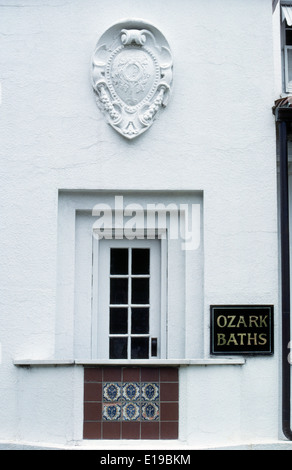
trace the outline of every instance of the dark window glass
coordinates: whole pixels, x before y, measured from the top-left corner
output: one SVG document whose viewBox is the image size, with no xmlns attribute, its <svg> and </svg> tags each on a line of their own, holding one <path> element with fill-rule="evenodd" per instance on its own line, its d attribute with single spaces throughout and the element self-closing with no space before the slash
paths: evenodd
<svg viewBox="0 0 292 470">
<path fill-rule="evenodd" d="M 292 45 L 292 31 L 291 29 L 287 29 L 286 32 L 286 45 Z"/>
<path fill-rule="evenodd" d="M 127 334 L 128 332 L 128 309 L 126 308 L 110 308 L 110 333 L 113 334 Z"/>
<path fill-rule="evenodd" d="M 132 252 L 132 274 L 136 275 L 139 274 L 149 274 L 149 268 L 150 250 L 148 249 L 133 249 Z"/>
<path fill-rule="evenodd" d="M 145 359 L 149 358 L 149 338 L 141 337 L 133 337 L 131 341 L 131 358 L 134 359 Z"/>
<path fill-rule="evenodd" d="M 127 338 L 110 338 L 110 359 L 127 359 Z"/>
<path fill-rule="evenodd" d="M 111 250 L 110 270 L 110 274 L 114 275 L 121 274 L 125 275 L 128 274 L 128 249 L 120 249 L 116 248 Z"/>
<path fill-rule="evenodd" d="M 110 280 L 110 303 L 113 304 L 127 304 L 128 302 L 128 279 L 124 279 L 114 278 Z"/>
<path fill-rule="evenodd" d="M 149 304 L 149 278 L 133 278 L 132 281 L 132 303 L 135 304 Z"/>
<path fill-rule="evenodd" d="M 149 332 L 149 308 L 132 308 L 132 312 L 131 333 L 133 334 L 148 334 Z"/>
</svg>

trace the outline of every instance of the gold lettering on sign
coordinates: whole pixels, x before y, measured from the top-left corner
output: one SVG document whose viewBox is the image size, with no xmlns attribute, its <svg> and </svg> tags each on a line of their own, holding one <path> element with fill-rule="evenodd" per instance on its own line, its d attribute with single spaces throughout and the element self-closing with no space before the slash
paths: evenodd
<svg viewBox="0 0 292 470">
<path fill-rule="evenodd" d="M 263 345 L 267 343 L 267 334 L 263 333 L 259 335 L 260 340 L 259 343 L 261 345 Z"/>
<path fill-rule="evenodd" d="M 219 317 L 218 315 L 217 321 L 217 325 L 221 328 L 222 328 L 226 327 L 227 323 L 227 319 L 224 315 L 220 315 Z M 222 322 L 222 318 L 223 320 L 223 325 Z"/>
<path fill-rule="evenodd" d="M 251 315 L 249 319 L 249 323 L 251 327 L 254 324 L 255 327 L 258 327 L 258 317 L 253 315 Z"/>
<path fill-rule="evenodd" d="M 253 343 L 255 345 L 257 345 L 257 333 L 253 334 L 252 333 L 248 333 L 248 343 L 246 344 L 251 345 Z"/>
<path fill-rule="evenodd" d="M 245 344 L 244 342 L 245 336 L 246 338 L 246 333 L 238 333 L 238 337 L 240 338 L 240 343 L 239 343 L 241 346 Z"/>
<path fill-rule="evenodd" d="M 260 334 L 256 333 L 233 333 L 229 334 L 221 333 L 217 333 L 217 346 L 222 346 L 226 345 L 228 346 L 232 345 L 239 346 L 237 345 L 243 346 L 248 345 L 246 346 L 256 345 L 254 346 L 261 345 L 265 345 L 267 342 L 267 334 L 263 333 Z"/>
<path fill-rule="evenodd" d="M 228 347 L 230 344 L 233 344 L 237 346 L 238 344 L 236 339 L 236 335 L 232 333 L 232 335 L 231 333 L 228 341 L 227 343 Z"/>
<path fill-rule="evenodd" d="M 227 327 L 230 328 L 238 328 L 242 327 L 247 328 L 259 328 L 268 327 L 267 320 L 269 315 L 260 315 L 258 318 L 256 315 L 252 315 L 247 319 L 241 314 L 236 322 L 236 315 L 221 315 L 217 317 L 217 323 L 218 327 L 223 328 Z"/>
<path fill-rule="evenodd" d="M 222 346 L 226 344 L 225 334 L 221 333 L 223 334 L 219 334 L 218 332 L 217 337 L 217 344 L 218 346 Z"/>
<path fill-rule="evenodd" d="M 244 326 L 246 328 L 247 326 L 244 316 L 240 316 L 238 321 L 237 326 L 238 328 L 242 326 Z"/>
<path fill-rule="evenodd" d="M 237 316 L 231 316 L 233 315 L 229 316 L 228 317 L 229 321 L 228 326 L 228 328 L 235 327 L 237 326 L 234 324 L 234 321 L 236 317 Z"/>
</svg>

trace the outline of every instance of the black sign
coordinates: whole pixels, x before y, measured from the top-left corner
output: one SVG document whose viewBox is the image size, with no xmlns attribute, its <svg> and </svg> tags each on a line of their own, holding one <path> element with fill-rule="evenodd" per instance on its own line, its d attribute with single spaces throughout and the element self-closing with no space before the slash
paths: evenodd
<svg viewBox="0 0 292 470">
<path fill-rule="evenodd" d="M 211 354 L 273 354 L 273 306 L 269 305 L 239 306 L 211 306 Z"/>
</svg>

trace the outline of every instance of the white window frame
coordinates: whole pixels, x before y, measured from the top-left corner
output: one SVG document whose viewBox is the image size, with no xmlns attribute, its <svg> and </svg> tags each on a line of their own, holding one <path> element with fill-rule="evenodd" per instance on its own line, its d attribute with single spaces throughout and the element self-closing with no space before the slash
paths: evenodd
<svg viewBox="0 0 292 470">
<path fill-rule="evenodd" d="M 284 65 L 285 71 L 284 69 L 285 75 L 285 89 L 286 93 L 291 93 L 292 91 L 292 80 L 289 88 L 289 70 L 288 51 L 291 50 L 292 50 L 292 46 L 289 46 L 285 45 L 284 48 Z M 290 28 L 291 29 L 292 31 L 292 28 Z M 292 65 L 291 66 L 292 68 Z"/>
<path fill-rule="evenodd" d="M 99 231 L 93 230 L 92 245 L 92 315 L 92 359 L 104 359 L 114 361 L 116 359 L 111 359 L 104 353 L 105 349 L 102 343 L 102 337 L 103 333 L 99 332 L 100 318 L 101 315 L 100 308 L 99 296 L 104 294 L 100 290 L 99 270 L 100 260 L 100 242 L 103 238 L 115 240 L 117 230 L 112 228 L 105 228 L 101 237 Z M 154 239 L 156 238 L 160 240 L 160 322 L 159 355 L 158 359 L 166 359 L 168 355 L 167 351 L 168 347 L 167 342 L 167 228 L 155 229 L 137 229 L 135 232 L 135 239 L 140 240 Z M 118 229 L 118 235 L 117 240 L 124 238 L 128 238 L 133 236 L 132 231 L 127 231 L 127 229 Z M 107 331 L 104 333 L 108 339 L 109 332 Z M 128 361 L 135 361 L 135 359 L 128 359 Z M 144 360 L 149 362 L 149 359 Z"/>
<path fill-rule="evenodd" d="M 289 86 L 288 63 L 288 49 L 292 49 L 292 45 L 287 45 L 286 42 L 286 30 L 289 29 L 292 31 L 292 26 L 288 25 L 286 19 L 283 15 L 282 11 L 280 10 L 281 31 L 282 53 L 282 82 L 283 92 L 288 94 L 292 92 L 292 83 L 290 88 Z M 292 1 L 291 4 L 286 1 L 287 2 L 281 2 L 281 6 L 288 6 L 292 7 Z"/>
</svg>

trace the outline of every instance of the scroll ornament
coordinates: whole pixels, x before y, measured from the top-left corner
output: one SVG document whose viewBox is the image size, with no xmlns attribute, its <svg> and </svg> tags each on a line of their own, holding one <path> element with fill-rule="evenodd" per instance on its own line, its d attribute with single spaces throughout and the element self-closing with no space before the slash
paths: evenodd
<svg viewBox="0 0 292 470">
<path fill-rule="evenodd" d="M 155 28 L 138 20 L 132 20 L 125 23 L 120 23 L 107 30 L 97 43 L 92 62 L 92 72 L 93 88 L 95 92 L 98 106 L 104 114 L 108 123 L 118 132 L 128 139 L 132 139 L 144 132 L 151 126 L 161 110 L 167 105 L 172 85 L 173 67 L 171 51 L 167 42 L 163 35 Z"/>
</svg>

